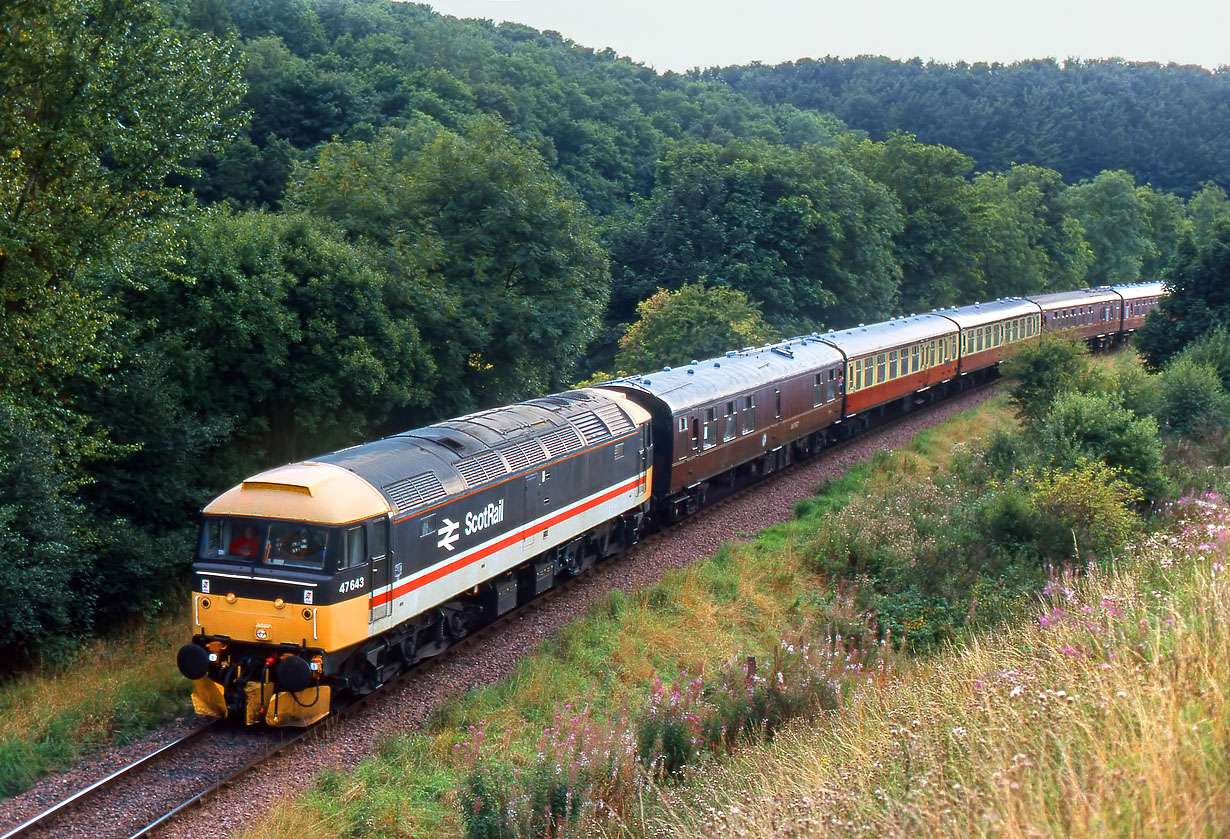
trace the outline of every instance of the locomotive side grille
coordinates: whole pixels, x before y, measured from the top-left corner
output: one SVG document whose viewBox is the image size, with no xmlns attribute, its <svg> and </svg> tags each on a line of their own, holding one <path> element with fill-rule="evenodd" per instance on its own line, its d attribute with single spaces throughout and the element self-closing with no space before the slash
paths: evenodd
<svg viewBox="0 0 1230 839">
<path fill-rule="evenodd" d="M 385 486 L 384 490 L 393 500 L 399 514 L 403 514 L 416 507 L 430 503 L 445 496 L 446 492 L 435 473 L 428 472 L 416 476 L 400 480 Z"/>
<path fill-rule="evenodd" d="M 557 457 L 582 448 L 583 444 L 582 439 L 572 427 L 565 427 L 539 439 L 551 457 Z"/>
<path fill-rule="evenodd" d="M 596 413 L 591 411 L 571 418 L 572 422 L 578 426 L 584 436 L 586 444 L 592 444 L 609 436 L 609 432 L 606 426 Z"/>
<path fill-rule="evenodd" d="M 605 405 L 596 409 L 596 414 L 605 423 L 612 435 L 619 435 L 631 429 L 633 424 L 618 406 L 612 405 Z"/>
<path fill-rule="evenodd" d="M 506 474 L 506 469 L 500 456 L 494 452 L 488 451 L 464 459 L 455 463 L 456 467 L 465 480 L 468 487 L 473 488 L 488 481 Z"/>
</svg>

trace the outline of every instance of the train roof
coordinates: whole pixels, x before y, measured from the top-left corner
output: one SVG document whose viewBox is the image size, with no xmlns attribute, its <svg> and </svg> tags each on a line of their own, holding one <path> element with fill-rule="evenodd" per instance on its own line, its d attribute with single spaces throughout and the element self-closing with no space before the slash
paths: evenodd
<svg viewBox="0 0 1230 839">
<path fill-rule="evenodd" d="M 1050 311 L 1069 307 L 1095 304 L 1105 302 L 1121 302 L 1121 296 L 1109 287 L 1101 287 L 1078 290 L 1035 295 L 1028 295 L 1026 299 L 1035 302 L 1045 311 Z"/>
<path fill-rule="evenodd" d="M 805 336 L 761 347 L 729 352 L 724 357 L 714 358 L 656 372 L 624 377 L 605 383 L 597 387 L 649 394 L 664 402 L 674 414 L 702 405 L 712 404 L 767 385 L 843 362 L 843 357 L 838 351 L 815 336 Z"/>
<path fill-rule="evenodd" d="M 925 314 L 899 318 L 886 322 L 860 326 L 820 335 L 820 339 L 839 349 L 849 358 L 857 358 L 921 341 L 948 336 L 957 333 L 957 327 L 953 322 L 937 314 Z"/>
<path fill-rule="evenodd" d="M 1158 281 L 1118 285 L 1110 286 L 1113 290 L 1121 295 L 1127 300 L 1165 296 L 1168 292 L 1165 283 Z"/>
<path fill-rule="evenodd" d="M 940 310 L 936 313 L 953 321 L 963 329 L 967 329 L 1031 314 L 1038 314 L 1040 310 L 1038 304 L 1023 298 L 1004 298 L 998 300 Z"/>
<path fill-rule="evenodd" d="M 342 524 L 391 510 L 400 516 L 447 499 L 625 434 L 650 418 L 641 408 L 616 395 L 592 389 L 565 392 L 459 417 L 265 472 L 228 491 L 204 510 L 208 513 L 226 513 L 300 519 Z"/>
</svg>

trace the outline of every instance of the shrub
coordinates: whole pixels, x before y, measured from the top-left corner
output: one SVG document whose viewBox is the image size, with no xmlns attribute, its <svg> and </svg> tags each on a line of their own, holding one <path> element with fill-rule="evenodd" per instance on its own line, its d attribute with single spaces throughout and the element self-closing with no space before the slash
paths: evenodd
<svg viewBox="0 0 1230 839">
<path fill-rule="evenodd" d="M 1161 377 L 1146 370 L 1135 355 L 1131 353 L 1123 353 L 1113 358 L 1105 385 L 1106 392 L 1118 397 L 1122 404 L 1139 416 L 1158 416 L 1162 406 L 1161 387 Z"/>
<path fill-rule="evenodd" d="M 1022 418 L 1036 422 L 1044 417 L 1058 395 L 1089 379 L 1092 375 L 1088 349 L 1082 343 L 1045 335 L 1040 341 L 1023 344 L 1001 366 L 1002 375 L 1018 380 L 1008 396 Z"/>
<path fill-rule="evenodd" d="M 1198 364 L 1206 364 L 1215 370 L 1225 390 L 1230 391 L 1230 332 L 1223 326 L 1209 331 L 1185 347 L 1178 355 L 1175 360 L 1182 358 Z"/>
<path fill-rule="evenodd" d="M 1205 423 L 1225 425 L 1230 408 L 1230 398 L 1227 394 L 1217 371 L 1211 364 L 1196 360 L 1196 355 L 1189 355 L 1185 352 L 1177 357 L 1165 370 L 1162 382 L 1162 415 L 1166 423 L 1177 432 L 1189 434 Z"/>
<path fill-rule="evenodd" d="M 1122 478 L 1141 490 L 1149 500 L 1155 500 L 1166 492 L 1167 486 L 1162 470 L 1162 450 L 1156 421 L 1150 417 L 1139 417 L 1124 407 L 1116 397 L 1098 394 L 1065 393 L 1056 399 L 1049 414 L 1036 429 L 1036 434 L 1048 460 L 1048 469 L 1073 470 L 1084 460 L 1098 460 L 1119 471 Z"/>
<path fill-rule="evenodd" d="M 1071 469 L 1051 471 L 1033 482 L 1030 497 L 1038 513 L 1041 526 L 1039 536 L 1051 543 L 1042 545 L 1046 558 L 1053 560 L 1070 557 L 1078 560 L 1106 556 L 1122 549 L 1131 535 L 1139 531 L 1140 524 L 1131 506 L 1142 498 L 1140 490 L 1118 476 L 1118 472 L 1097 461 L 1082 460 Z"/>
</svg>

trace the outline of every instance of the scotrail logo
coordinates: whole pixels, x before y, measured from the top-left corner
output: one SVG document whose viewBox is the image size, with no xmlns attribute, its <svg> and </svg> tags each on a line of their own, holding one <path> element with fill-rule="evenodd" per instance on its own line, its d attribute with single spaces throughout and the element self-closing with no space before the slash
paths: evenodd
<svg viewBox="0 0 1230 839">
<path fill-rule="evenodd" d="M 502 498 L 499 502 L 489 504 L 482 510 L 477 513 L 467 512 L 465 518 L 465 534 L 470 535 L 504 521 L 504 502 Z"/>
</svg>

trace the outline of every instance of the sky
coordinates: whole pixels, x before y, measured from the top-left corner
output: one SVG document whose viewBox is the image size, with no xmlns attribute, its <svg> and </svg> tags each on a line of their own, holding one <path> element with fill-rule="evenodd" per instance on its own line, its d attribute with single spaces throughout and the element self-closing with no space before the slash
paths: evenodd
<svg viewBox="0 0 1230 839">
<path fill-rule="evenodd" d="M 607 48 L 663 72 L 752 63 L 775 64 L 804 57 L 878 55 L 899 59 L 919 58 L 949 63 L 962 60 L 1011 62 L 1033 58 L 1123 58 L 1129 60 L 1202 65 L 1210 69 L 1230 63 L 1230 0 L 1035 0 L 1029 3 L 989 0 L 671 0 L 425 0 L 438 12 L 454 16 L 518 22 L 540 30 L 554 30 L 584 47 Z"/>
</svg>

